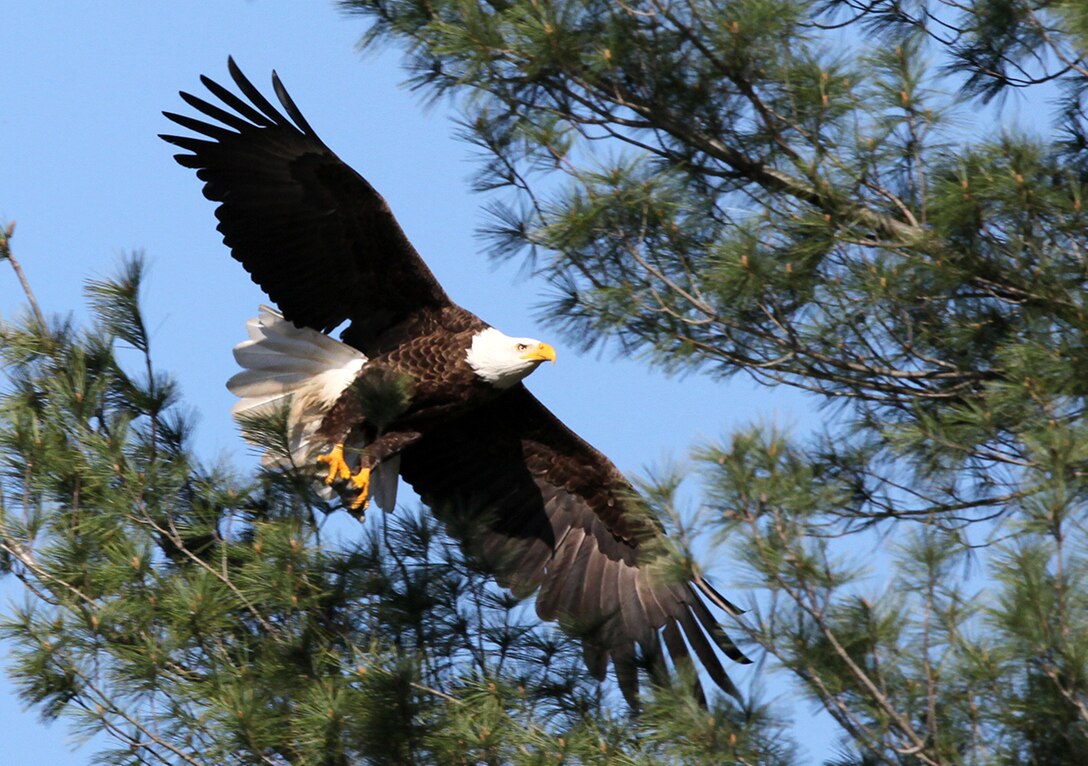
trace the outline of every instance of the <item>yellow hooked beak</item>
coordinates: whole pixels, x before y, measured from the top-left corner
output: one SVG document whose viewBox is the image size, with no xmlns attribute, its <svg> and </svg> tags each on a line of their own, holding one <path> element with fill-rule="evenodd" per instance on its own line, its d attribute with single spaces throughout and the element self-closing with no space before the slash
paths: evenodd
<svg viewBox="0 0 1088 766">
<path fill-rule="evenodd" d="M 550 361 L 555 363 L 556 359 L 556 353 L 554 348 L 549 344 L 541 342 L 537 347 L 530 350 L 525 353 L 522 358 L 535 361 Z"/>
</svg>

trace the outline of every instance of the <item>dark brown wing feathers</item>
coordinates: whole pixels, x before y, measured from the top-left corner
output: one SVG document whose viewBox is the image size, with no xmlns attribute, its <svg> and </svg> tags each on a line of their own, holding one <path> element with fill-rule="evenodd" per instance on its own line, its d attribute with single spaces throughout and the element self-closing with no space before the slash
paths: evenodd
<svg viewBox="0 0 1088 766">
<path fill-rule="evenodd" d="M 245 99 L 204 76 L 203 85 L 230 111 L 184 92 L 181 97 L 208 120 L 167 113 L 169 119 L 203 137 L 162 136 L 188 153 L 175 156 L 180 165 L 195 169 L 205 184 L 205 197 L 220 203 L 216 213 L 223 238 L 235 257 L 292 322 L 326 332 L 350 320 L 344 339 L 371 355 L 381 352 L 382 335 L 417 312 L 452 307 L 451 302 L 407 239 L 380 194 L 322 143 L 275 75 L 272 82 L 286 117 L 229 61 L 230 75 Z"/>
<path fill-rule="evenodd" d="M 739 694 L 722 666 L 718 651 L 739 662 L 749 662 L 720 627 L 692 582 L 667 582 L 652 574 L 646 545 L 651 534 L 644 517 L 633 509 L 630 488 L 611 462 L 568 430 L 520 384 L 497 400 L 430 433 L 403 453 L 401 473 L 472 554 L 492 568 L 499 582 L 523 593 L 537 590 L 537 613 L 543 620 L 555 619 L 582 639 L 587 668 L 596 678 L 603 678 L 611 658 L 622 691 L 634 701 L 639 665 L 651 665 L 661 653 L 658 631 L 664 627 L 665 646 L 674 663 L 687 663 L 692 652 L 717 686 L 734 695 Z M 707 585 L 706 594 L 732 607 Z"/>
</svg>

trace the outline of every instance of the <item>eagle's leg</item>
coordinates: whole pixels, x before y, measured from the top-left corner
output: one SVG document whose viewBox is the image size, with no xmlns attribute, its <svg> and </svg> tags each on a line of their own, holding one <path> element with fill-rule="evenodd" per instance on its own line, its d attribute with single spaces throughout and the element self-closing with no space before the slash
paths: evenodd
<svg viewBox="0 0 1088 766">
<path fill-rule="evenodd" d="M 337 442 L 329 452 L 316 458 L 318 463 L 328 466 L 327 474 L 324 480 L 327 485 L 331 485 L 340 480 L 347 481 L 356 492 L 356 496 L 349 506 L 351 511 L 361 511 L 366 509 L 369 503 L 369 489 L 371 468 L 375 462 L 364 452 L 359 470 L 353 473 L 345 458 L 345 447 L 343 442 Z"/>
<path fill-rule="evenodd" d="M 368 508 L 372 470 L 383 462 L 397 455 L 404 449 L 418 440 L 423 435 L 416 431 L 395 431 L 376 436 L 361 452 L 359 471 L 346 477 L 357 493 L 349 508 L 352 512 L 360 512 L 355 515 L 361 518 L 361 511 Z"/>
<path fill-rule="evenodd" d="M 325 484 L 332 485 L 337 479 L 352 479 L 352 473 L 344 458 L 344 445 L 342 442 L 334 445 L 328 454 L 317 456 L 317 462 L 328 465 L 328 471 L 325 480 Z"/>
<path fill-rule="evenodd" d="M 357 495 L 350 505 L 351 511 L 361 511 L 366 509 L 369 504 L 369 493 L 371 469 L 365 465 L 360 467 L 359 471 L 349 477 L 349 481 L 356 491 Z"/>
</svg>

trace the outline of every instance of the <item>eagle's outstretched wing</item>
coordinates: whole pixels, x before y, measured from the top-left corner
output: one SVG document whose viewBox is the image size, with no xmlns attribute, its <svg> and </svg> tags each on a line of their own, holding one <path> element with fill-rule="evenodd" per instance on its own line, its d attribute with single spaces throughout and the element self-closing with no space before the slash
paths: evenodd
<svg viewBox="0 0 1088 766">
<path fill-rule="evenodd" d="M 537 614 L 544 620 L 556 620 L 582 639 L 587 666 L 595 677 L 603 680 L 611 657 L 623 694 L 634 701 L 639 664 L 661 668 L 661 638 L 674 663 L 690 661 L 688 646 L 716 684 L 733 695 L 737 694 L 712 645 L 740 663 L 750 662 L 724 632 L 704 601 L 708 599 L 734 615 L 741 612 L 703 580 L 679 580 L 662 557 L 662 529 L 649 517 L 619 470 L 602 454 L 572 432 L 520 384 L 500 398 L 429 433 L 402 455 L 401 473 L 471 554 L 490 567 L 501 584 L 522 595 L 537 591 Z"/>
<path fill-rule="evenodd" d="M 366 180 L 337 157 L 315 134 L 274 73 L 273 86 L 287 117 L 259 92 L 230 59 L 229 73 L 248 102 L 205 76 L 201 82 L 232 112 L 183 91 L 180 95 L 187 103 L 207 117 L 207 121 L 167 112 L 168 119 L 207 138 L 162 135 L 163 139 L 190 153 L 175 155 L 179 164 L 197 170 L 207 198 L 220 203 L 216 213 L 226 246 L 291 322 L 327 333 L 348 319 L 352 321 L 344 339 L 371 356 L 379 350 L 374 345 L 383 333 L 419 312 L 453 305 L 400 228 L 385 201 Z"/>
</svg>

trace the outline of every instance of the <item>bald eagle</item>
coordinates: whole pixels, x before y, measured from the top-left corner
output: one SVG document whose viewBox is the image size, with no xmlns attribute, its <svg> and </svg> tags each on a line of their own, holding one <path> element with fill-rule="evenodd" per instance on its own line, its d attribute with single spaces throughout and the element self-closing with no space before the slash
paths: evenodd
<svg viewBox="0 0 1088 766">
<path fill-rule="evenodd" d="M 241 398 L 234 412 L 242 417 L 285 406 L 291 459 L 320 471 L 319 478 L 348 494 L 350 507 L 360 514 L 372 495 L 381 508 L 392 509 L 399 474 L 460 540 L 466 550 L 518 595 L 536 594 L 535 608 L 541 620 L 554 620 L 581 639 L 588 672 L 603 681 L 611 659 L 619 686 L 629 701 L 637 699 L 639 667 L 661 672 L 665 653 L 676 663 L 690 663 L 692 651 L 717 686 L 738 696 L 714 647 L 738 663 L 750 662 L 719 626 L 706 601 L 733 615 L 742 613 L 700 576 L 680 582 L 660 564 L 665 531 L 645 510 L 631 485 L 605 456 L 573 433 L 529 392 L 521 381 L 545 361 L 555 361 L 554 347 L 535 339 L 508 336 L 450 300 L 400 228 L 380 194 L 321 141 L 273 72 L 272 82 L 282 113 L 228 60 L 230 74 L 241 96 L 206 77 L 200 79 L 219 104 L 182 92 L 181 96 L 202 118 L 164 112 L 169 119 L 200 136 L 161 136 L 185 151 L 174 158 L 204 181 L 203 195 L 217 204 L 218 229 L 233 255 L 280 310 L 265 308 L 248 324 L 249 338 L 234 350 L 242 370 L 228 385 Z M 338 342 L 327 334 L 347 322 Z"/>
</svg>

